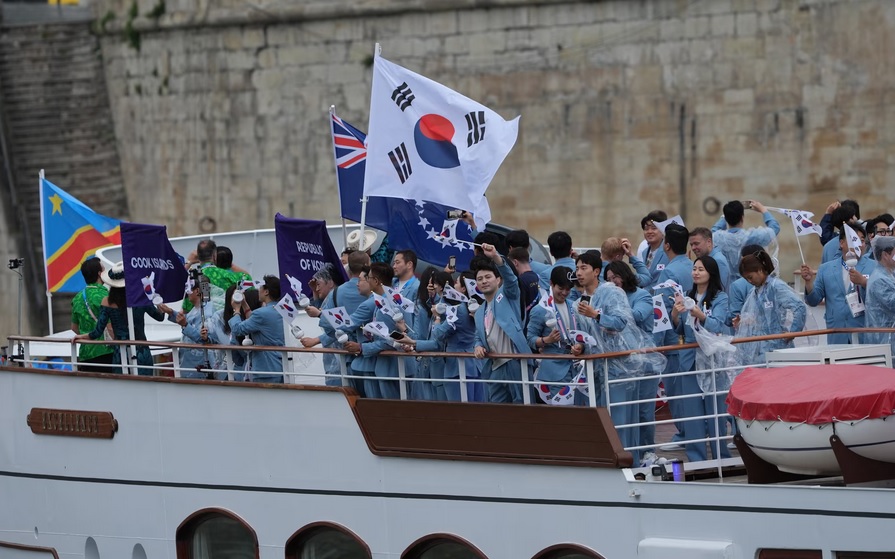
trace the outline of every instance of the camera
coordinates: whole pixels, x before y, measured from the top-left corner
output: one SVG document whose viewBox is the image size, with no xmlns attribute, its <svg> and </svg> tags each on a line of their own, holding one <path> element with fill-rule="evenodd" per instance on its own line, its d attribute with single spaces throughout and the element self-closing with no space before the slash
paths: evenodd
<svg viewBox="0 0 895 559">
<path fill-rule="evenodd" d="M 450 255 L 448 263 L 448 267 L 453 270 L 456 269 L 456 256 L 454 255 Z"/>
<path fill-rule="evenodd" d="M 22 266 L 24 262 L 24 258 L 16 258 L 14 259 L 10 259 L 8 263 L 8 268 L 11 269 L 16 269 Z"/>
<path fill-rule="evenodd" d="M 211 300 L 211 286 L 210 281 L 203 273 L 199 279 L 199 285 L 202 302 L 207 302 Z"/>
<path fill-rule="evenodd" d="M 446 215 L 447 219 L 451 220 L 462 219 L 465 215 L 467 211 L 455 209 L 453 210 L 449 210 Z"/>
</svg>

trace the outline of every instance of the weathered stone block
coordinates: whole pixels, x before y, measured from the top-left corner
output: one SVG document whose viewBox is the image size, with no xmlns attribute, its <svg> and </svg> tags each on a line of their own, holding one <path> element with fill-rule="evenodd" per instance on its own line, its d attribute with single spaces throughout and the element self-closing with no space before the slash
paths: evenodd
<svg viewBox="0 0 895 559">
<path fill-rule="evenodd" d="M 758 16 L 754 13 L 740 13 L 736 15 L 736 34 L 740 37 L 753 37 L 758 30 Z"/>
<path fill-rule="evenodd" d="M 734 35 L 736 30 L 736 22 L 734 14 L 724 14 L 720 15 L 712 16 L 711 21 L 711 32 L 713 36 L 720 37 L 730 37 Z"/>
</svg>

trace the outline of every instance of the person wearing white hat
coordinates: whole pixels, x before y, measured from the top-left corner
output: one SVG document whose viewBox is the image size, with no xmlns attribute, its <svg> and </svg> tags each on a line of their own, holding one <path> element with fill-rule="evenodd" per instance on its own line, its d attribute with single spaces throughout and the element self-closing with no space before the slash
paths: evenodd
<svg viewBox="0 0 895 559">
<path fill-rule="evenodd" d="M 362 239 L 360 229 L 356 229 L 347 235 L 347 248 L 355 250 L 371 252 L 374 245 L 378 237 L 376 231 L 369 229 L 365 229 L 363 235 Z"/>
<path fill-rule="evenodd" d="M 122 262 L 117 262 L 108 270 L 103 270 L 101 277 L 104 283 L 109 286 L 109 295 L 103 299 L 96 325 L 93 331 L 75 336 L 72 341 L 88 339 L 95 340 L 103 337 L 106 325 L 111 323 L 114 333 L 115 340 L 129 340 L 129 327 L 127 315 L 124 269 Z M 157 307 L 151 305 L 132 308 L 134 320 L 134 334 L 136 340 L 146 341 L 144 315 L 148 314 L 157 321 L 164 321 L 168 316 L 173 317 L 173 312 L 167 306 L 162 304 Z M 145 376 L 149 376 L 153 374 L 152 368 L 153 360 L 148 346 L 137 346 L 137 362 L 140 367 L 138 373 Z M 121 351 L 116 347 L 112 364 L 121 365 Z M 121 369 L 110 369 L 110 372 L 120 373 Z"/>
</svg>

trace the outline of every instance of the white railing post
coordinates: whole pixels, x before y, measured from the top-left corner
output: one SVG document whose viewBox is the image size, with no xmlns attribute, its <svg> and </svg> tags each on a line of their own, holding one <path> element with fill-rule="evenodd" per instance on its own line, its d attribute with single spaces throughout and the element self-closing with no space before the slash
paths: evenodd
<svg viewBox="0 0 895 559">
<path fill-rule="evenodd" d="M 609 375 L 608 368 L 608 359 L 603 359 L 603 384 L 605 388 L 605 406 L 608 410 L 611 402 L 610 397 Z"/>
<path fill-rule="evenodd" d="M 78 365 L 78 344 L 73 343 L 70 348 L 71 352 L 70 359 L 71 359 L 72 369 L 73 372 L 79 372 Z"/>
<path fill-rule="evenodd" d="M 406 379 L 404 358 L 398 358 L 398 368 L 399 388 L 400 400 L 407 400 L 407 387 L 405 381 Z"/>
<path fill-rule="evenodd" d="M 348 373 L 348 369 L 347 358 L 346 354 L 337 354 L 340 370 L 341 382 L 341 386 L 346 387 L 350 386 L 349 378 L 347 378 Z"/>
<path fill-rule="evenodd" d="M 459 370 L 459 374 L 460 402 L 468 402 L 468 395 L 466 385 L 466 359 L 458 358 Z"/>
<path fill-rule="evenodd" d="M 715 427 L 715 446 L 714 453 L 719 477 L 723 477 L 722 471 L 720 451 L 721 447 L 721 438 L 719 416 L 719 410 L 717 404 L 718 399 L 717 396 L 716 369 L 715 356 L 711 355 L 711 373 L 712 401 L 713 419 Z"/>
<path fill-rule="evenodd" d="M 23 356 L 22 354 L 23 361 L 22 366 L 31 367 L 31 360 L 30 341 L 25 341 L 23 344 L 21 340 L 16 343 L 18 343 L 22 349 Z"/>
<path fill-rule="evenodd" d="M 287 379 L 289 384 L 295 384 L 294 374 L 290 374 L 290 368 L 292 373 L 294 373 L 294 366 L 291 352 L 283 351 L 281 353 L 281 363 L 283 378 L 283 383 L 287 385 Z"/>
<path fill-rule="evenodd" d="M 119 345 L 118 348 L 120 355 L 122 370 L 122 374 L 133 374 L 130 369 L 130 362 L 129 355 L 128 346 L 124 345 Z"/>
<path fill-rule="evenodd" d="M 174 372 L 174 378 L 181 378 L 181 372 L 179 360 L 179 352 L 176 348 L 172 348 L 172 361 Z"/>
<path fill-rule="evenodd" d="M 585 361 L 587 385 L 588 385 L 588 403 L 589 407 L 597 407 L 597 393 L 595 380 L 596 370 L 594 364 L 594 360 L 589 359 Z"/>
<path fill-rule="evenodd" d="M 531 404 L 530 386 L 528 383 L 528 359 L 521 359 L 521 371 L 522 389 L 523 403 L 527 405 Z"/>
</svg>

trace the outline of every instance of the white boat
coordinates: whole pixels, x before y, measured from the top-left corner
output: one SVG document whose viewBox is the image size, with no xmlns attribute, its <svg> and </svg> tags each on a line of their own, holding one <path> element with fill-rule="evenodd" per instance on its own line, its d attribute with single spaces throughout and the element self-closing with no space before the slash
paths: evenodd
<svg viewBox="0 0 895 559">
<path fill-rule="evenodd" d="M 0 371 L 0 468 L 0 557 L 173 558 L 227 557 L 454 558 L 615 558 L 894 557 L 895 543 L 887 536 L 895 526 L 895 492 L 885 487 L 847 487 L 840 478 L 762 485 L 744 483 L 736 457 L 716 464 L 727 476 L 721 477 L 705 463 L 687 466 L 687 482 L 662 481 L 662 470 L 632 468 L 604 408 L 524 406 L 359 399 L 348 389 L 290 385 L 266 385 L 126 375 L 81 374 L 5 365 Z"/>
<path fill-rule="evenodd" d="M 747 482 L 740 458 L 683 465 L 677 476 L 670 464 L 635 469 L 604 408 L 527 406 L 359 399 L 349 388 L 311 386 L 314 372 L 284 371 L 290 383 L 274 385 L 129 375 L 86 374 L 36 368 L 31 344 L 56 344 L 73 351 L 65 341 L 13 337 L 25 347 L 24 362 L 0 365 L 0 552 L 0 558 L 263 559 L 442 559 L 612 559 L 895 558 L 895 493 L 885 475 L 861 487 L 848 486 L 844 477 L 761 484 Z M 595 357 L 588 357 L 588 371 L 593 378 Z"/>
</svg>

